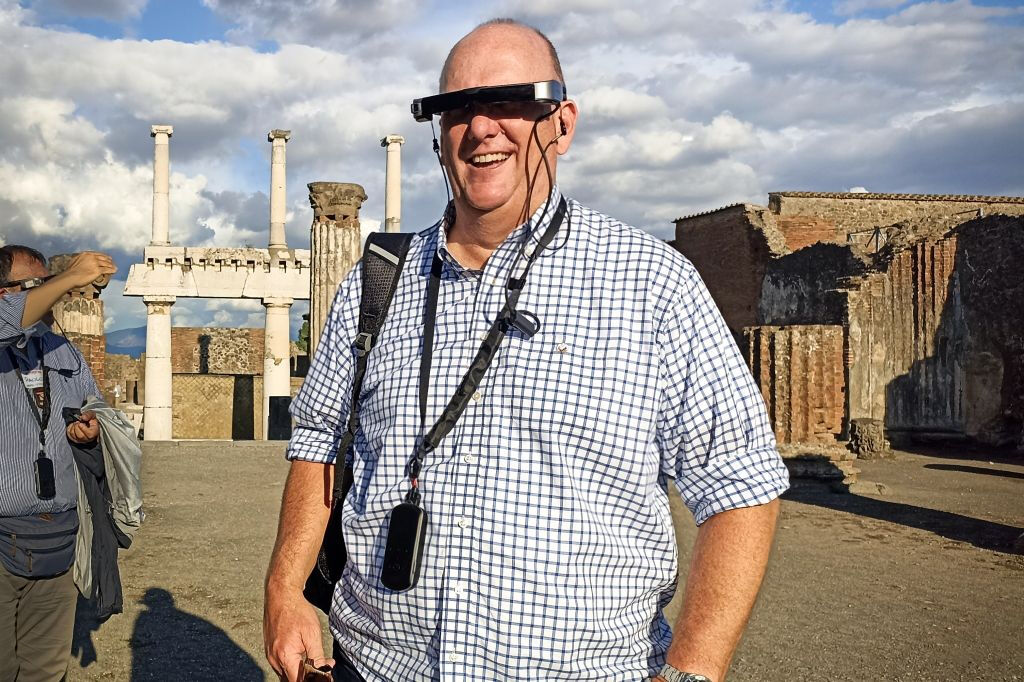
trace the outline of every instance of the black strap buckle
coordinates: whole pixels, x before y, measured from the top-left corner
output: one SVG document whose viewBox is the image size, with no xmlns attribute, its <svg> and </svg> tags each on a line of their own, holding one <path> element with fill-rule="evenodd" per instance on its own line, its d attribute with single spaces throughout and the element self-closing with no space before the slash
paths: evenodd
<svg viewBox="0 0 1024 682">
<path fill-rule="evenodd" d="M 374 336 L 365 332 L 360 332 L 356 337 L 353 345 L 355 349 L 361 356 L 369 353 L 374 344 Z"/>
</svg>

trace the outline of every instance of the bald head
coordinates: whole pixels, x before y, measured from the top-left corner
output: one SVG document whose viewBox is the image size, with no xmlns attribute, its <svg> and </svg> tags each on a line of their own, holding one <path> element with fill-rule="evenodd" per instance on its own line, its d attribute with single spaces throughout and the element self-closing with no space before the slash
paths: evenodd
<svg viewBox="0 0 1024 682">
<path fill-rule="evenodd" d="M 511 19 L 499 18 L 481 24 L 455 44 L 445 61 L 439 80 L 439 91 L 444 92 L 470 87 L 507 84 L 514 82 L 534 82 L 548 80 L 556 80 L 564 84 L 564 78 L 556 50 L 548 38 L 537 29 Z M 520 73 L 516 80 L 501 83 L 475 82 L 486 79 L 483 74 L 487 64 L 501 59 L 506 63 L 505 73 Z"/>
</svg>

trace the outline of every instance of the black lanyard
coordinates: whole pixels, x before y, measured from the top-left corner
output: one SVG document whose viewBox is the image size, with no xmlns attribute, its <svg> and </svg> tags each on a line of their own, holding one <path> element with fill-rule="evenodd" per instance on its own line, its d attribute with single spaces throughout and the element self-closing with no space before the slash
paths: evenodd
<svg viewBox="0 0 1024 682">
<path fill-rule="evenodd" d="M 532 251 L 528 252 L 522 274 L 517 278 L 510 275 L 507 287 L 506 304 L 496 318 L 470 366 L 440 417 L 427 434 L 422 436 L 425 429 L 433 342 L 442 265 L 439 255 L 434 254 L 424 313 L 424 343 L 420 366 L 419 393 L 421 424 L 421 437 L 406 470 L 412 486 L 405 500 L 415 503 L 419 502 L 418 479 L 424 456 L 434 450 L 457 423 L 487 370 L 505 336 L 518 320 L 518 312 L 515 308 L 525 284 L 528 272 L 541 253 L 553 240 L 563 221 L 568 207 L 563 196 L 547 228 Z"/>
<path fill-rule="evenodd" d="M 40 428 L 39 435 L 40 449 L 38 459 L 46 459 L 46 432 L 51 416 L 51 408 L 49 374 L 45 365 L 45 350 L 40 343 L 39 348 L 40 364 L 43 382 L 42 407 L 38 406 L 32 391 L 28 388 L 14 352 L 8 346 L 8 353 L 15 372 L 18 378 L 30 407 L 30 411 L 36 420 Z M 31 337 L 27 342 L 32 343 Z"/>
</svg>

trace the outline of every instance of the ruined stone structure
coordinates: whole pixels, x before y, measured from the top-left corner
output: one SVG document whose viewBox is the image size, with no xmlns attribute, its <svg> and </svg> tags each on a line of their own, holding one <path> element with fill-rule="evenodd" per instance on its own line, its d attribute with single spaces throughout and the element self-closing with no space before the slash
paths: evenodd
<svg viewBox="0 0 1024 682">
<path fill-rule="evenodd" d="M 100 296 L 110 278 L 106 277 L 104 281 L 94 282 L 84 287 L 70 291 L 61 298 L 52 309 L 58 331 L 65 333 L 69 341 L 77 347 L 85 359 L 96 381 L 98 387 L 103 388 L 105 380 L 105 354 L 104 306 Z M 49 268 L 52 273 L 62 273 L 70 264 L 73 254 L 54 255 L 49 260 Z"/>
<path fill-rule="evenodd" d="M 817 442 L 848 438 L 852 419 L 866 426 L 880 421 L 890 437 L 932 436 L 977 438 L 990 443 L 1024 445 L 1024 282 L 1017 265 L 1024 259 L 1024 197 L 783 192 L 770 194 L 768 207 L 743 204 L 677 220 L 675 246 L 695 264 L 744 350 L 771 413 L 779 442 Z"/>
<path fill-rule="evenodd" d="M 273 130 L 267 135 L 271 145 L 270 231 L 267 248 L 199 248 L 171 245 L 169 234 L 169 139 L 173 131 L 172 127 L 155 125 L 150 132 L 155 140 L 152 240 L 145 251 L 144 263 L 131 266 L 124 294 L 130 296 L 142 296 L 147 308 L 145 418 L 145 437 L 150 440 L 166 440 L 176 436 L 173 431 L 172 330 L 170 311 L 177 297 L 227 298 L 249 298 L 261 300 L 266 309 L 266 316 L 261 406 L 262 424 L 260 433 L 265 436 L 269 402 L 272 396 L 288 396 L 290 392 L 289 363 L 289 310 L 294 300 L 309 298 L 309 250 L 289 249 L 285 243 L 285 144 L 289 138 L 289 131 Z"/>
<path fill-rule="evenodd" d="M 309 356 L 313 356 L 339 284 L 361 257 L 362 247 L 359 217 L 359 209 L 367 197 L 362 187 L 358 183 L 314 182 L 308 184 L 310 204 L 314 211 L 311 233 L 312 260 L 310 273 Z"/>
</svg>

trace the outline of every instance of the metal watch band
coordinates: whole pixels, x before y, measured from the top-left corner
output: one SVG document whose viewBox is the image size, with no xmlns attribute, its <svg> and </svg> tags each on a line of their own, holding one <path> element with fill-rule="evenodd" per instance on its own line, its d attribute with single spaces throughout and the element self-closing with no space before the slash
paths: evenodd
<svg viewBox="0 0 1024 682">
<path fill-rule="evenodd" d="M 701 675 L 681 671 L 666 662 L 659 672 L 659 676 L 668 682 L 712 682 L 708 677 Z"/>
</svg>

